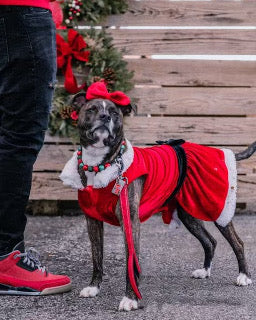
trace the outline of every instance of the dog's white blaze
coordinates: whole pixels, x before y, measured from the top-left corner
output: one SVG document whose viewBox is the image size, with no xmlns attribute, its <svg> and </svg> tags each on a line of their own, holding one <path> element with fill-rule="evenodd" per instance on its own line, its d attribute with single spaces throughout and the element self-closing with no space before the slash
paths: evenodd
<svg viewBox="0 0 256 320">
<path fill-rule="evenodd" d="M 252 284 L 252 280 L 245 274 L 243 273 L 239 273 L 238 278 L 237 276 L 236 284 L 239 286 L 247 286 L 251 284 Z"/>
<path fill-rule="evenodd" d="M 102 102 L 103 104 L 104 113 L 106 113 L 106 105 L 105 101 Z"/>
<path fill-rule="evenodd" d="M 119 311 L 129 311 L 138 309 L 138 302 L 135 300 L 129 299 L 128 297 L 124 296 L 119 305 Z"/>
<path fill-rule="evenodd" d="M 93 297 L 97 296 L 100 291 L 100 289 L 98 287 L 94 286 L 93 287 L 89 286 L 82 289 L 82 291 L 80 293 L 80 297 L 84 297 L 88 298 L 89 297 Z"/>
<path fill-rule="evenodd" d="M 210 277 L 211 273 L 211 267 L 210 267 L 207 269 L 204 268 L 195 270 L 192 273 L 192 277 L 194 278 L 203 279 L 209 277 Z"/>
</svg>

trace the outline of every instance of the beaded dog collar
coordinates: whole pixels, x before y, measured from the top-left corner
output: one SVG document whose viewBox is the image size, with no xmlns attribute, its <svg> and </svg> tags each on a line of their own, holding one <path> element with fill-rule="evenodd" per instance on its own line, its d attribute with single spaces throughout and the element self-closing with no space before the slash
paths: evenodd
<svg viewBox="0 0 256 320">
<path fill-rule="evenodd" d="M 77 154 L 78 166 L 81 170 L 81 167 L 84 171 L 95 172 L 95 173 L 100 172 L 111 166 L 115 161 L 114 159 L 112 162 L 102 163 L 96 166 L 89 166 L 83 163 L 82 156 L 82 146 L 79 146 L 78 149 Z M 117 158 L 121 157 L 124 152 L 125 152 L 127 145 L 126 146 L 126 141 L 124 140 L 121 145 L 121 147 L 118 155 Z"/>
</svg>

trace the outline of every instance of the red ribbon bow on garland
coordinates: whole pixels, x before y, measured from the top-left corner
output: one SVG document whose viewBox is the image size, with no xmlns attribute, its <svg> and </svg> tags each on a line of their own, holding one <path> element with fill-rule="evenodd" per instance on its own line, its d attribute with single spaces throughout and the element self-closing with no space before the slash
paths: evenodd
<svg viewBox="0 0 256 320">
<path fill-rule="evenodd" d="M 111 101 L 118 105 L 124 106 L 128 106 L 130 103 L 130 98 L 120 91 L 116 91 L 111 93 L 109 93 L 106 86 L 104 82 L 94 82 L 88 89 L 86 95 L 86 99 L 89 100 L 101 98 L 102 99 L 106 99 Z"/>
<path fill-rule="evenodd" d="M 87 62 L 89 61 L 89 56 L 90 52 L 84 50 L 87 46 L 87 45 L 83 38 L 76 30 L 70 29 L 68 32 L 68 42 L 66 42 L 58 33 L 56 37 L 57 43 L 57 66 L 62 69 L 65 79 L 64 85 L 66 90 L 73 95 L 83 89 L 86 85 L 85 83 L 78 87 L 76 79 L 73 73 L 72 66 L 72 58 L 76 59 L 80 61 Z"/>
</svg>

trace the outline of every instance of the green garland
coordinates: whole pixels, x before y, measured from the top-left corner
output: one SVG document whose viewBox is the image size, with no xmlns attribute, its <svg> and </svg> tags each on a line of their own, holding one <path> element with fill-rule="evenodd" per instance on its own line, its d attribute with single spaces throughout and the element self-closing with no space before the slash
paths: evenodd
<svg viewBox="0 0 256 320">
<path fill-rule="evenodd" d="M 79 75 L 86 79 L 87 86 L 96 81 L 103 79 L 107 82 L 109 91 L 114 91 L 118 90 L 127 92 L 133 88 L 133 73 L 127 69 L 127 62 L 123 60 L 122 55 L 112 44 L 112 39 L 106 32 L 93 29 L 91 29 L 86 32 L 80 32 L 87 44 L 86 50 L 90 50 L 89 62 L 85 63 L 76 60 L 73 66 L 74 74 L 78 77 Z M 51 135 L 55 135 L 71 137 L 74 142 L 78 142 L 78 133 L 76 128 L 76 124 L 70 117 L 72 110 L 70 104 L 72 97 L 60 84 L 55 91 L 53 105 L 53 109 L 50 115 L 49 128 L 49 132 Z M 61 35 L 64 36 L 68 31 L 60 31 Z M 63 82 L 63 78 L 59 77 L 60 83 Z"/>
<path fill-rule="evenodd" d="M 123 13 L 127 10 L 128 6 L 125 0 L 67 0 L 62 4 L 64 15 L 64 20 L 67 25 L 75 24 L 79 21 L 85 21 L 91 23 L 97 23 L 101 20 L 109 15 L 114 14 L 119 14 Z"/>
</svg>

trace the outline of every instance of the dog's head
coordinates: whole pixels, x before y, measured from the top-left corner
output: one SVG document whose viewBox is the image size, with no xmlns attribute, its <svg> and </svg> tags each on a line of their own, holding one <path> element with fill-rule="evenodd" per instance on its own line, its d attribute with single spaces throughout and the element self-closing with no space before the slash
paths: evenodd
<svg viewBox="0 0 256 320">
<path fill-rule="evenodd" d="M 78 127 L 81 145 L 85 147 L 89 145 L 100 148 L 108 145 L 111 148 L 118 145 L 124 139 L 123 126 L 123 116 L 130 113 L 132 109 L 131 105 L 127 106 L 119 106 L 107 99 L 93 99 L 87 101 L 84 93 L 79 93 L 74 98 L 72 104 L 78 115 Z"/>
</svg>

